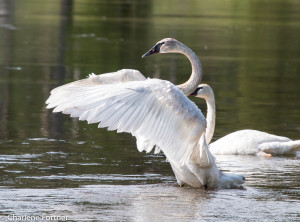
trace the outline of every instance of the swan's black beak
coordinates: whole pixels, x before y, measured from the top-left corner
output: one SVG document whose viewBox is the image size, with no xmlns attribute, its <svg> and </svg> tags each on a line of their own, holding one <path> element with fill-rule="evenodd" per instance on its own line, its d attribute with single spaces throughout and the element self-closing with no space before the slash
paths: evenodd
<svg viewBox="0 0 300 222">
<path fill-rule="evenodd" d="M 158 53 L 159 52 L 155 52 L 154 49 L 155 48 L 151 48 L 150 50 L 143 55 L 142 54 L 142 58 L 146 57 L 147 56 Z"/>
<path fill-rule="evenodd" d="M 201 88 L 197 88 L 194 92 L 189 95 L 192 96 L 196 96 L 198 92 L 200 89 Z"/>
<path fill-rule="evenodd" d="M 147 57 L 145 56 L 150 56 L 150 55 L 159 53 L 160 51 L 161 46 L 165 43 L 163 42 L 159 42 L 161 43 L 158 43 L 147 52 L 143 55 L 142 54 L 142 58 Z"/>
</svg>

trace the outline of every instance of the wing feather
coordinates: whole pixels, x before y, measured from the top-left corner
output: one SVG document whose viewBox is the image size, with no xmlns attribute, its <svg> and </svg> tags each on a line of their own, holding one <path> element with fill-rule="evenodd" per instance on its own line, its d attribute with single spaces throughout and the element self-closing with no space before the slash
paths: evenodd
<svg viewBox="0 0 300 222">
<path fill-rule="evenodd" d="M 130 69 L 124 69 L 114 72 L 97 75 L 93 74 L 95 73 L 90 74 L 88 78 L 83 79 L 72 82 L 56 88 L 52 90 L 52 94 L 56 94 L 60 91 L 64 91 L 69 88 L 72 89 L 70 88 L 78 87 L 78 91 L 82 87 L 99 86 L 97 85 L 113 84 L 122 82 L 137 81 L 141 81 L 146 80 L 142 73 L 141 74 L 138 70 Z"/>
<path fill-rule="evenodd" d="M 88 81 L 84 81 L 67 84 L 51 91 L 51 95 L 46 102 L 48 104 L 47 108 L 55 108 L 54 112 L 62 112 L 78 118 L 81 120 L 86 120 L 90 123 L 97 123 L 100 128 L 106 127 L 110 130 L 116 130 L 119 132 L 128 132 L 137 137 L 137 144 L 139 151 L 144 150 L 150 152 L 155 145 L 164 152 L 168 159 L 181 163 L 190 158 L 198 144 L 201 136 L 205 132 L 206 124 L 205 118 L 197 106 L 184 95 L 178 88 L 168 81 L 153 79 L 148 79 L 144 81 L 134 81 L 109 84 L 88 84 Z"/>
</svg>

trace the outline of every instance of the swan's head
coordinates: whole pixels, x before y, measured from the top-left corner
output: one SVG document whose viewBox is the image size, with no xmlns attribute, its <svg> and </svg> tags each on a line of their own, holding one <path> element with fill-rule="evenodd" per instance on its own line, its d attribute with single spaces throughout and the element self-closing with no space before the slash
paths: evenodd
<svg viewBox="0 0 300 222">
<path fill-rule="evenodd" d="M 181 43 L 175 39 L 171 38 L 165 38 L 156 43 L 149 51 L 145 53 L 142 57 L 143 58 L 150 55 L 160 53 L 174 53 L 178 52 L 178 47 L 179 47 L 183 44 Z"/>
<path fill-rule="evenodd" d="M 205 99 L 205 100 L 213 98 L 214 96 L 212 88 L 209 85 L 205 84 L 200 84 L 196 89 L 191 95 L 192 96 L 193 96 Z"/>
</svg>

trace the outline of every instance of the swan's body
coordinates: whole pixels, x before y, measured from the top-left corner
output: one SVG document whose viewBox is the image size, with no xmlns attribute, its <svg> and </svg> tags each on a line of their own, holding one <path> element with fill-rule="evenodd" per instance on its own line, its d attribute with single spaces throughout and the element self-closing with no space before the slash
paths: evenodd
<svg viewBox="0 0 300 222">
<path fill-rule="evenodd" d="M 288 154 L 294 154 L 298 150 L 300 150 L 300 140 L 294 141 L 286 137 L 278 136 L 271 134 L 255 130 L 247 129 L 234 132 L 227 135 L 210 144 L 209 147 L 211 153 L 218 155 L 261 155 L 266 156 Z M 216 113 L 215 108 L 215 100 L 214 96 L 213 91 L 209 85 L 205 84 L 201 84 L 197 90 L 197 96 L 205 99 L 207 104 L 207 120 L 206 139 L 209 144 L 211 140 L 214 133 Z"/>
<path fill-rule="evenodd" d="M 121 70 L 115 73 L 102 75 L 90 75 L 89 78 L 64 85 L 52 90 L 50 96 L 46 102 L 48 104 L 47 108 L 55 108 L 52 112 L 61 112 L 91 123 L 99 123 L 98 127 L 108 127 L 108 130 L 113 130 L 130 133 L 136 137 L 139 151 L 151 151 L 154 145 L 158 147 L 163 151 L 171 165 L 179 185 L 188 184 L 195 187 L 216 188 L 223 188 L 240 187 L 243 182 L 243 176 L 223 174 L 219 171 L 205 141 L 205 134 L 206 122 L 204 116 L 194 103 L 184 95 L 194 91 L 201 78 L 200 60 L 193 59 L 192 64 L 193 69 L 192 74 L 188 82 L 177 87 L 168 81 L 155 79 L 143 79 L 138 71 Z M 188 52 L 193 55 L 187 47 L 173 39 L 164 39 L 156 44 L 146 55 L 162 52 Z M 123 80 L 127 74 L 128 81 Z"/>
<path fill-rule="evenodd" d="M 296 150 L 300 150 L 300 140 L 294 141 L 286 137 L 279 136 L 255 130 L 247 129 L 245 130 L 241 130 L 231 133 L 212 143 L 209 145 L 211 153 L 222 155 L 254 155 L 265 156 L 269 157 L 273 155 L 295 154 Z"/>
</svg>

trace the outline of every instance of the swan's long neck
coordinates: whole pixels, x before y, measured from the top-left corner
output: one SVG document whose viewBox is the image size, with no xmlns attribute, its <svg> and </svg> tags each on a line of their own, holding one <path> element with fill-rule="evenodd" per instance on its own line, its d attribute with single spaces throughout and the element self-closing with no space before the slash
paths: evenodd
<svg viewBox="0 0 300 222">
<path fill-rule="evenodd" d="M 213 92 L 212 91 L 212 95 L 210 98 L 206 98 L 207 110 L 207 115 L 206 119 L 207 123 L 206 134 L 206 139 L 208 145 L 211 141 L 214 134 L 215 127 L 216 111 L 215 100 Z"/>
<path fill-rule="evenodd" d="M 197 88 L 201 81 L 202 77 L 202 66 L 199 59 L 195 53 L 189 48 L 186 46 L 182 44 L 182 48 L 181 46 L 178 50 L 178 52 L 183 54 L 188 58 L 191 63 L 192 69 L 192 73 L 188 81 L 182 84 L 178 85 L 178 86 L 184 94 L 188 96 Z"/>
</svg>

